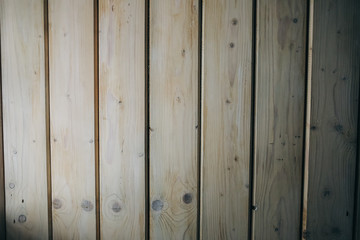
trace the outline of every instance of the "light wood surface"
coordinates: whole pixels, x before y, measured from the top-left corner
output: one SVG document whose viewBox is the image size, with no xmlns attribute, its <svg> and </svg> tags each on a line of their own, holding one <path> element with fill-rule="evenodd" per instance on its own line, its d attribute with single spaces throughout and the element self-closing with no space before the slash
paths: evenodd
<svg viewBox="0 0 360 240">
<path fill-rule="evenodd" d="M 357 160 L 358 118 L 360 49 L 359 42 L 359 19 L 360 2 L 356 0 L 316 0 L 314 7 L 314 20 L 312 74 L 312 92 L 309 161 L 309 191 L 307 221 L 307 230 L 312 239 L 351 239 L 353 228 L 356 164 Z"/>
<path fill-rule="evenodd" d="M 196 239 L 197 218 L 198 186 L 198 96 L 199 85 L 198 72 L 198 28 L 199 8 L 197 0 L 179 0 L 175 1 L 154 0 L 150 2 L 150 125 L 149 133 L 150 139 L 150 239 Z"/>
<path fill-rule="evenodd" d="M 95 208 L 95 180 L 94 97 L 94 49 L 93 0 L 83 0 L 75 1 L 67 0 L 61 1 L 49 0 L 49 55 L 50 87 L 50 116 L 52 184 L 53 222 L 54 239 L 95 239 L 96 235 Z"/>
<path fill-rule="evenodd" d="M 304 130 L 305 80 L 306 47 L 307 5 L 306 1 L 289 0 L 283 1 L 272 1 L 258 0 L 257 5 L 256 73 L 255 113 L 255 139 L 254 145 L 255 177 L 254 184 L 253 239 L 297 239 L 300 235 L 302 184 L 302 177 Z"/>
<path fill-rule="evenodd" d="M 105 0 L 99 0 L 99 38 L 100 96 L 99 114 L 100 126 L 100 170 L 101 212 L 101 239 L 145 239 L 145 120 L 145 2 L 141 0 L 132 1 L 124 0 L 117 1 Z"/>
<path fill-rule="evenodd" d="M 3 139 L 3 135 L 2 106 L 2 91 L 0 87 L 0 99 L 1 103 L 0 114 L 0 127 L 1 125 L 0 132 L 0 182 L 0 192 L 3 194 L 0 194 L 0 238 L 5 240 L 6 236 L 6 219 L 5 198 L 5 183 L 4 174 L 5 170 L 4 168 Z M 1 73 L 1 62 L 0 64 L 0 75 Z M 0 77 L 0 82 L 1 80 L 1 75 Z"/>
<path fill-rule="evenodd" d="M 1 45 L 3 120 L 4 134 L 5 185 L 6 205 L 6 223 L 7 239 L 47 239 L 48 233 L 46 168 L 46 136 L 45 113 L 45 82 L 44 59 L 44 33 L 43 10 L 43 1 L 39 0 L 35 1 L 17 0 L 19 1 L 1 0 Z"/>
<path fill-rule="evenodd" d="M 222 1 L 211 0 L 203 2 L 203 71 L 202 76 L 203 94 L 202 117 L 203 121 L 202 128 L 202 188 L 201 229 L 202 239 L 248 239 L 249 196 L 249 171 L 251 131 L 251 100 L 252 64 L 251 60 L 252 54 L 252 2 L 246 0 L 240 1 L 230 0 Z"/>
<path fill-rule="evenodd" d="M 0 110 L 0 192 L 3 194 L 0 194 L 0 238 L 5 239 L 6 237 L 6 219 L 5 198 L 5 182 L 4 175 L 5 171 L 4 166 L 4 158 L 3 137 L 3 114 L 2 108 L 3 110 L 2 91 L 2 83 L 1 66 L 2 68 L 1 60 L 1 56 L 0 59 Z M 0 47 L 1 45 L 1 29 L 0 31 Z M 1 55 L 1 47 L 0 49 L 0 57 Z M 2 5 L 0 3 L 0 9 Z M 2 12 L 2 10 L 0 10 L 0 12 Z"/>
</svg>

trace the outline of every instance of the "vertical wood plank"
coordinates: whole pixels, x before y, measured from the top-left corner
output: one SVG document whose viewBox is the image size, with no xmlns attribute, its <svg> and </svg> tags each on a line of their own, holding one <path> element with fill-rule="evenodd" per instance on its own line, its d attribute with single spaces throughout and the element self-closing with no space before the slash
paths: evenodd
<svg viewBox="0 0 360 240">
<path fill-rule="evenodd" d="M 1 66 L 2 68 L 1 57 L 1 29 L 0 32 L 0 238 L 2 239 L 6 239 L 6 226 L 5 205 L 5 179 L 4 175 L 5 171 L 4 166 L 4 155 L 3 134 L 3 111 L 2 90 L 2 73 Z M 0 4 L 0 10 L 1 8 L 1 2 Z"/>
<path fill-rule="evenodd" d="M 48 239 L 47 193 L 46 149 L 45 96 L 44 29 L 43 0 L 30 1 L 24 0 L 1 0 L 1 42 L 2 86 L 4 141 L 5 178 L 6 204 L 6 222 L 8 239 Z"/>
<path fill-rule="evenodd" d="M 3 130 L 3 116 L 2 111 L 3 107 L 2 100 L 2 93 L 1 66 L 1 59 L 0 61 L 0 112 L 0 238 L 2 239 L 6 239 L 6 218 L 5 213 L 6 215 L 5 208 L 5 180 L 4 175 L 5 171 L 4 166 L 4 159 Z"/>
<path fill-rule="evenodd" d="M 355 176 L 357 142 L 359 83 L 360 50 L 359 45 L 360 2 L 356 0 L 316 0 L 314 7 L 314 23 L 312 77 L 311 127 L 309 157 L 309 189 L 307 230 L 312 239 L 351 239 L 354 214 Z"/>
<path fill-rule="evenodd" d="M 202 177 L 202 217 L 201 230 L 203 239 L 248 239 L 249 191 L 249 169 L 251 132 L 251 108 L 252 36 L 253 2 L 248 0 L 240 1 L 230 0 L 222 1 L 210 0 L 203 3 L 203 42 L 204 46 L 203 53 L 203 101 L 202 114 L 203 118 Z"/>
<path fill-rule="evenodd" d="M 308 202 L 309 170 L 309 148 L 310 144 L 311 110 L 311 85 L 312 63 L 313 36 L 314 0 L 309 0 L 309 4 L 308 9 L 309 9 L 308 22 L 308 35 L 307 58 L 307 81 L 306 86 L 307 84 L 306 95 L 306 109 L 305 132 L 304 152 L 304 156 L 303 185 L 303 197 L 302 202 L 303 200 L 302 209 L 302 239 L 305 240 L 308 238 L 307 231 L 307 220 Z"/>
<path fill-rule="evenodd" d="M 54 239 L 96 239 L 95 205 L 95 182 L 94 103 L 94 5 L 92 0 L 83 0 L 75 1 L 67 0 L 61 1 L 49 0 L 49 50 L 50 92 L 50 111 L 52 176 L 53 222 Z"/>
<path fill-rule="evenodd" d="M 145 239 L 145 233 L 145 112 L 145 2 L 141 0 L 132 1 L 126 0 L 115 1 L 109 0 L 100 0 L 100 21 L 99 25 L 100 35 L 100 57 L 99 61 L 100 69 L 100 152 L 101 212 L 101 239 Z"/>
<path fill-rule="evenodd" d="M 254 202 L 257 210 L 253 212 L 254 230 L 253 239 L 296 239 L 300 238 L 302 176 L 303 138 L 304 129 L 305 79 L 307 1 L 287 0 L 257 0 L 257 28 L 256 81 L 254 159 L 255 157 Z"/>
<path fill-rule="evenodd" d="M 150 2 L 150 130 L 150 239 L 196 239 L 198 186 L 198 83 L 198 19 L 199 15 L 198 0 L 179 0 L 175 1 L 154 0 Z"/>
</svg>

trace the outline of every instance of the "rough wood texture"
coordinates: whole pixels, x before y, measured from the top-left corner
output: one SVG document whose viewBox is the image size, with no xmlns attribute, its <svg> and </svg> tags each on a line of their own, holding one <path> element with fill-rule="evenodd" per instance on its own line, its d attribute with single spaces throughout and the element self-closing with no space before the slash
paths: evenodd
<svg viewBox="0 0 360 240">
<path fill-rule="evenodd" d="M 45 113 L 45 82 L 44 59 L 44 37 L 43 0 L 30 1 L 24 0 L 1 0 L 1 44 L 2 82 L 4 141 L 6 208 L 7 239 L 47 239 L 48 233 L 46 168 L 46 136 Z"/>
<path fill-rule="evenodd" d="M 94 51 L 93 0 L 80 0 L 76 1 L 68 0 L 49 0 L 49 50 L 50 92 L 50 110 L 52 177 L 53 217 L 53 223 L 54 239 L 95 239 L 96 235 L 95 208 L 95 191 L 94 108 Z"/>
<path fill-rule="evenodd" d="M 100 70 L 100 158 L 101 222 L 101 239 L 145 239 L 145 233 L 145 123 L 145 18 L 145 2 L 141 0 L 132 1 L 126 0 L 115 1 L 109 0 L 100 0 L 100 16 L 99 20 L 100 40 L 100 57 L 99 62 Z"/>
<path fill-rule="evenodd" d="M 359 75 L 360 53 L 359 44 L 360 2 L 356 0 L 316 0 L 314 7 L 314 25 L 313 48 L 312 83 L 311 128 L 309 158 L 309 188 L 307 229 L 311 239 L 351 239 L 354 215 L 355 174 L 357 142 L 359 83 Z"/>
<path fill-rule="evenodd" d="M 288 0 L 257 0 L 257 22 L 256 85 L 255 116 L 255 186 L 254 204 L 258 211 L 253 211 L 254 221 L 254 230 L 253 235 L 254 239 L 297 239 L 300 235 L 302 176 L 302 160 L 304 123 L 306 38 L 306 14 L 307 6 L 306 1 Z"/>
<path fill-rule="evenodd" d="M 198 0 L 179 0 L 175 1 L 154 0 L 150 2 L 150 130 L 150 238 L 155 239 L 196 239 L 198 186 L 198 73 L 199 69 L 198 64 Z"/>
<path fill-rule="evenodd" d="M 203 9 L 204 18 L 203 27 L 203 41 L 204 45 L 203 54 L 203 110 L 202 185 L 202 211 L 201 232 L 203 239 L 248 239 L 249 191 L 249 166 L 250 154 L 251 88 L 251 76 L 252 66 L 251 62 L 252 48 L 252 2 L 247 0 L 238 1 L 232 0 L 221 1 L 210 0 L 204 2 Z"/>
</svg>

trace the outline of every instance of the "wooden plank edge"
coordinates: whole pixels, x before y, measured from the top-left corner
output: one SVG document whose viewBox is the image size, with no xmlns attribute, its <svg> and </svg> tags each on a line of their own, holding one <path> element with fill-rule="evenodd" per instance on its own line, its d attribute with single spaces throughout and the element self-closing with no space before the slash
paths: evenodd
<svg viewBox="0 0 360 240">
<path fill-rule="evenodd" d="M 203 239 L 202 232 L 203 220 L 202 216 L 203 210 L 203 182 L 204 184 L 203 177 L 204 172 L 202 167 L 204 162 L 203 156 L 204 150 L 204 133 L 202 129 L 204 117 L 203 113 L 204 105 L 204 63 L 204 30 L 205 16 L 204 12 L 205 1 L 199 0 L 198 5 L 198 67 L 198 127 L 198 175 L 198 179 L 197 216 L 197 239 Z"/>
<path fill-rule="evenodd" d="M 93 24 L 94 30 L 94 125 L 95 147 L 95 193 L 96 209 L 95 213 L 96 223 L 96 239 L 100 239 L 101 230 L 100 225 L 100 209 L 101 211 L 100 204 L 100 170 L 99 161 L 100 157 L 99 146 L 99 115 L 99 31 L 98 33 L 99 25 L 99 0 L 94 0 L 93 2 L 94 20 Z"/>
<path fill-rule="evenodd" d="M 307 68 L 306 91 L 306 99 L 305 108 L 306 106 L 305 115 L 306 113 L 305 120 L 305 124 L 304 152 L 303 173 L 303 177 L 302 210 L 301 239 L 306 240 L 308 235 L 307 232 L 307 217 L 308 197 L 309 175 L 309 160 L 310 136 L 311 114 L 311 89 L 312 67 L 312 61 L 313 39 L 313 24 L 314 4 L 314 0 L 309 0 L 308 3 L 308 24 L 307 22 L 308 28 L 307 51 Z"/>
<path fill-rule="evenodd" d="M 254 0 L 253 5 L 253 47 L 253 55 L 252 82 L 253 83 L 252 90 L 252 122 L 251 120 L 252 128 L 251 135 L 252 139 L 251 148 L 251 157 L 250 164 L 251 172 L 250 170 L 251 177 L 251 181 L 249 187 L 250 192 L 249 196 L 251 195 L 249 203 L 249 213 L 250 217 L 249 222 L 249 230 L 250 228 L 249 236 L 249 240 L 255 240 L 255 221 L 254 212 L 256 209 L 257 204 L 255 199 L 256 195 L 256 153 L 257 129 L 255 126 L 257 108 L 256 99 L 256 75 L 257 67 L 259 63 L 258 61 L 257 52 L 259 48 L 259 38 L 260 34 L 258 25 L 259 21 L 259 8 L 258 8 L 260 0 Z"/>
<path fill-rule="evenodd" d="M 6 239 L 6 215 L 5 211 L 6 207 L 5 194 L 5 178 L 4 157 L 4 150 L 3 123 L 3 111 L 2 90 L 2 67 L 1 58 L 2 60 L 1 53 L 1 30 L 0 33 L 0 204 L 1 202 L 0 208 L 3 211 L 0 211 L 0 223 L 2 223 L 0 226 L 0 238 L 2 239 Z"/>
<path fill-rule="evenodd" d="M 256 97 L 256 71 L 257 59 L 258 39 L 257 22 L 258 24 L 257 14 L 258 16 L 257 7 L 257 0 L 254 0 L 252 6 L 252 48 L 251 65 L 252 63 L 251 70 L 251 109 L 250 118 L 251 116 L 250 125 L 250 144 L 249 175 L 249 185 L 248 218 L 248 240 L 255 238 L 253 232 L 255 231 L 254 226 L 253 211 L 256 204 L 254 201 L 255 197 L 255 179 L 256 181 L 255 174 L 256 174 L 255 169 L 255 138 L 256 134 L 255 129 L 255 125 L 256 103 L 255 105 Z"/>
<path fill-rule="evenodd" d="M 48 233 L 49 239 L 53 239 L 52 210 L 52 192 L 51 169 L 51 145 L 50 138 L 51 140 L 50 125 L 50 98 L 49 75 L 49 29 L 48 6 L 48 0 L 43 0 L 44 34 L 44 51 L 45 57 L 44 55 L 45 71 L 45 112 L 46 134 L 46 158 L 47 180 L 47 192 L 48 214 Z"/>
<path fill-rule="evenodd" d="M 145 103 L 144 105 L 145 107 L 144 111 L 145 111 L 144 135 L 145 141 L 145 150 L 144 148 L 145 155 L 144 159 L 145 163 L 145 239 L 150 239 L 149 227 L 150 219 L 150 191 L 149 193 L 150 185 L 150 176 L 149 170 L 150 162 L 149 164 L 150 158 L 150 154 L 149 150 L 150 148 L 150 144 L 149 140 L 150 138 L 149 134 L 150 124 L 150 116 L 149 112 L 150 104 L 150 88 L 149 84 L 150 70 L 150 5 L 149 0 L 145 0 L 145 10 L 144 25 L 145 37 L 144 41 L 145 49 L 144 55 L 145 55 L 144 61 L 145 61 L 144 65 L 145 69 L 144 74 L 145 74 L 144 78 L 145 84 L 145 95 L 144 99 Z"/>
</svg>

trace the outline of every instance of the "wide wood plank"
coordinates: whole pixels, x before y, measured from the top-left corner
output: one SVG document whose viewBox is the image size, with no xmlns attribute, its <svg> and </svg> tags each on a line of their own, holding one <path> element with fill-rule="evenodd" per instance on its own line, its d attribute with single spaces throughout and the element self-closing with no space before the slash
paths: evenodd
<svg viewBox="0 0 360 240">
<path fill-rule="evenodd" d="M 253 239 L 298 239 L 300 235 L 302 183 L 303 147 L 305 91 L 306 36 L 307 2 L 295 0 L 258 0 L 257 9 L 256 81 L 254 158 L 255 164 L 254 188 Z"/>
<path fill-rule="evenodd" d="M 196 235 L 198 187 L 198 90 L 198 21 L 199 15 L 198 0 L 179 0 L 175 1 L 159 0 L 151 0 L 150 6 L 150 130 L 150 239 L 194 239 Z"/>
<path fill-rule="evenodd" d="M 113 1 L 109 0 L 100 0 L 99 17 L 100 55 L 99 53 L 100 80 L 99 84 L 100 90 L 100 120 L 100 175 L 101 207 L 101 239 L 145 239 L 145 233 L 145 107 L 145 2 L 141 0 L 132 1 L 126 0 Z"/>
<path fill-rule="evenodd" d="M 201 233 L 203 239 L 248 239 L 249 193 L 249 171 L 251 131 L 251 114 L 252 30 L 252 2 L 245 0 L 240 1 L 230 0 L 222 1 L 210 0 L 203 3 L 203 42 L 204 46 L 203 53 L 203 101 L 202 112 L 203 126 L 202 139 L 203 143 L 202 150 L 202 210 Z"/>
<path fill-rule="evenodd" d="M 315 0 L 314 5 L 312 79 L 311 127 L 309 157 L 309 189 L 307 223 L 307 234 L 313 239 L 351 239 L 354 215 L 355 177 L 356 172 L 358 113 L 360 65 L 359 27 L 360 21 L 359 13 L 360 9 L 360 2 L 356 0 Z"/>
<path fill-rule="evenodd" d="M 6 205 L 6 229 L 8 239 L 47 239 L 48 235 L 47 195 L 46 146 L 45 99 L 44 29 L 43 0 L 30 1 L 24 0 L 1 0 L 1 42 L 2 88 L 4 141 L 5 183 Z"/>
<path fill-rule="evenodd" d="M 53 225 L 54 239 L 95 239 L 96 235 L 95 206 L 95 172 L 94 105 L 94 12 L 92 0 L 80 0 L 76 1 L 68 0 L 49 0 L 49 55 L 50 87 L 50 112 L 51 156 L 53 219 Z"/>
</svg>

